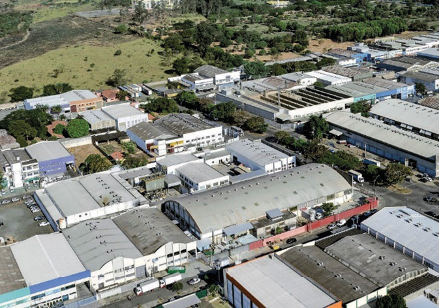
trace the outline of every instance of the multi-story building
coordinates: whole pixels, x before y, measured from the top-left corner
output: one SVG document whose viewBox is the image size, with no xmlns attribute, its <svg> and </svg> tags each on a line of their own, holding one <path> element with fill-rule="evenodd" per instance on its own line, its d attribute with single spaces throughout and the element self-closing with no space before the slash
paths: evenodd
<svg viewBox="0 0 439 308">
<path fill-rule="evenodd" d="M 31 157 L 25 149 L 14 149 L 0 152 L 0 165 L 4 173 L 3 176 L 7 181 L 7 185 L 14 188 L 23 187 L 27 183 L 38 182 L 40 178 L 39 164 L 37 160 Z"/>
</svg>

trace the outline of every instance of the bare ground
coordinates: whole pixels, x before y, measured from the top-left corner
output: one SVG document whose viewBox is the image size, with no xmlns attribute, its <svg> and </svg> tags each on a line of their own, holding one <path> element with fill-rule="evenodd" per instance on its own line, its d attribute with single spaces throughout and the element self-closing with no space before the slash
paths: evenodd
<svg viewBox="0 0 439 308">
<path fill-rule="evenodd" d="M 103 157 L 104 157 L 100 151 L 94 146 L 94 145 L 90 144 L 89 145 L 74 147 L 68 149 L 68 150 L 75 158 L 75 163 L 78 168 L 85 160 L 89 155 L 93 154 L 97 154 Z"/>
</svg>

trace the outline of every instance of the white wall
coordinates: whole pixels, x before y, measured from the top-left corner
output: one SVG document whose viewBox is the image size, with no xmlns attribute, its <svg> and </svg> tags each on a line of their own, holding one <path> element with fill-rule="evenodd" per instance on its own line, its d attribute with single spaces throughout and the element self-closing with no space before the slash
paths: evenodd
<svg viewBox="0 0 439 308">
<path fill-rule="evenodd" d="M 293 119 L 299 117 L 304 117 L 309 116 L 315 114 L 320 114 L 324 112 L 336 110 L 341 110 L 345 109 L 346 104 L 350 104 L 354 102 L 352 97 L 335 101 L 321 104 L 307 107 L 294 110 L 289 110 L 288 113 Z"/>
<path fill-rule="evenodd" d="M 148 114 L 146 113 L 136 115 L 127 117 L 116 118 L 116 128 L 120 131 L 125 131 L 131 127 L 141 122 L 148 122 Z"/>
<path fill-rule="evenodd" d="M 222 126 L 217 126 L 219 127 L 212 127 L 212 128 L 194 132 L 185 134 L 183 135 L 184 143 L 185 144 L 195 144 L 204 146 L 205 145 L 220 143 L 224 142 L 224 138 L 222 132 Z"/>
<path fill-rule="evenodd" d="M 238 82 L 240 79 L 240 71 L 231 71 L 233 72 L 222 73 L 224 74 L 219 74 L 215 75 L 215 84 L 217 85 L 226 84 L 224 83 Z"/>
</svg>

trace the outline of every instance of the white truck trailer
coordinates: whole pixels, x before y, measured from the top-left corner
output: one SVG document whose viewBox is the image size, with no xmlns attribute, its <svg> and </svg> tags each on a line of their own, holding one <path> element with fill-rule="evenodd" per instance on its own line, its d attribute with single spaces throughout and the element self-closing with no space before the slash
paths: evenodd
<svg viewBox="0 0 439 308">
<path fill-rule="evenodd" d="M 163 277 L 160 281 L 160 287 L 162 288 L 166 286 L 170 285 L 178 281 L 182 280 L 182 277 L 180 273 L 176 273 Z"/>
<path fill-rule="evenodd" d="M 154 278 L 151 279 L 141 283 L 136 287 L 135 292 L 136 295 L 140 295 L 147 292 L 151 291 L 160 287 L 160 283 L 158 279 Z"/>
<path fill-rule="evenodd" d="M 353 180 L 359 183 L 363 183 L 364 181 L 364 179 L 361 173 L 354 170 L 349 170 L 348 173 L 350 175 L 353 177 Z"/>
</svg>

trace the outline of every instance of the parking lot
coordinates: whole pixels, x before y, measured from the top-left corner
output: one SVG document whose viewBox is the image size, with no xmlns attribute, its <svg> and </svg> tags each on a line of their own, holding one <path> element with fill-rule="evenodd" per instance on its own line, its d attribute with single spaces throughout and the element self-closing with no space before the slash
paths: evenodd
<svg viewBox="0 0 439 308">
<path fill-rule="evenodd" d="M 38 221 L 33 220 L 35 216 L 44 216 L 40 210 L 40 212 L 32 213 L 30 209 L 26 205 L 24 200 L 20 196 L 20 200 L 15 202 L 11 202 L 7 204 L 0 204 L 0 224 L 3 223 L 0 227 L 0 237 L 3 237 L 7 241 L 9 239 L 15 241 L 21 241 L 31 237 L 34 235 L 51 233 L 53 231 L 50 225 L 42 227 L 38 226 L 40 222 L 48 221 L 46 219 Z M 6 200 L 11 200 L 11 198 L 4 198 L 0 198 L 0 203 Z"/>
</svg>

